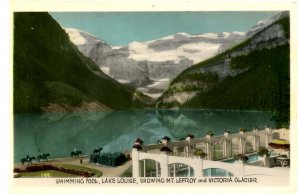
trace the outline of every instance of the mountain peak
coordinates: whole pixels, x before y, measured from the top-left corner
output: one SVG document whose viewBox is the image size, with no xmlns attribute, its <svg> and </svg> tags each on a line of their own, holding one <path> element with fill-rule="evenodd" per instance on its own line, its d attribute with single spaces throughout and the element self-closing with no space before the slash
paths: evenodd
<svg viewBox="0 0 300 194">
<path fill-rule="evenodd" d="M 260 31 L 261 31 L 269 26 L 275 22 L 281 19 L 289 16 L 289 12 L 288 11 L 285 11 L 281 12 L 269 18 L 262 20 L 258 21 L 256 25 L 249 30 L 246 35 L 249 39 L 251 37 Z"/>
<path fill-rule="evenodd" d="M 70 39 L 74 44 L 79 45 L 87 44 L 91 45 L 95 45 L 99 43 L 106 44 L 106 42 L 98 38 L 94 35 L 90 33 L 77 29 L 73 28 L 64 28 L 64 29 L 69 36 Z"/>
<path fill-rule="evenodd" d="M 72 39 L 72 33 L 70 33 L 71 40 L 85 56 L 90 57 L 100 68 L 104 72 L 121 83 L 126 83 L 152 97 L 158 97 L 168 85 L 170 79 L 174 78 L 176 76 L 183 70 L 196 63 L 200 62 L 225 50 L 240 42 L 244 39 L 245 33 L 239 32 L 209 33 L 193 35 L 183 32 L 178 32 L 178 33 L 160 38 L 142 42 L 135 41 L 131 42 L 127 45 L 122 46 L 96 45 L 98 44 L 87 43 L 87 45 L 79 44 Z M 79 34 L 80 39 L 83 34 L 81 31 L 77 30 L 74 34 Z M 93 35 L 90 39 L 94 39 Z"/>
<path fill-rule="evenodd" d="M 178 32 L 180 33 L 176 33 L 174 36 L 174 38 L 178 37 L 176 38 L 186 37 L 190 37 L 191 35 L 187 33 L 183 32 Z"/>
</svg>

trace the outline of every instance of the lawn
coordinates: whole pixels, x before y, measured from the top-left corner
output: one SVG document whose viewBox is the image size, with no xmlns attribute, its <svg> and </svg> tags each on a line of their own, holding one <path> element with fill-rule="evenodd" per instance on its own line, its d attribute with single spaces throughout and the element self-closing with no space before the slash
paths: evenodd
<svg viewBox="0 0 300 194">
<path fill-rule="evenodd" d="M 50 177 L 48 178 L 53 177 L 76 177 L 76 175 L 71 174 L 57 171 L 53 170 L 48 170 L 44 171 L 30 172 L 27 172 L 21 173 L 21 177 L 27 178 L 25 177 L 36 178 L 45 178 Z"/>
<path fill-rule="evenodd" d="M 62 172 L 55 170 L 42 170 L 44 171 L 26 172 L 21 172 L 21 177 L 25 177 L 37 178 L 46 177 L 44 178 L 51 177 L 77 177 L 80 175 L 77 175 L 69 173 Z M 74 170 L 92 173 L 94 173 L 94 177 L 100 177 L 102 174 L 102 172 L 98 170 L 82 166 L 69 164 L 53 164 L 53 166 L 61 168 Z"/>
<path fill-rule="evenodd" d="M 62 167 L 66 169 L 78 170 L 86 172 L 94 173 L 95 178 L 96 177 L 100 177 L 102 174 L 102 172 L 98 170 L 82 166 L 69 164 L 54 164 L 54 166 L 58 167 Z"/>
</svg>

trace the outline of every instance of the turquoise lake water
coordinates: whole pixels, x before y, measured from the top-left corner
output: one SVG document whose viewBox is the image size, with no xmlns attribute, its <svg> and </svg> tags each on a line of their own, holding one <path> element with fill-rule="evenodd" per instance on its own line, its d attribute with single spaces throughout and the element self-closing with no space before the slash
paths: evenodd
<svg viewBox="0 0 300 194">
<path fill-rule="evenodd" d="M 123 151 L 132 147 L 134 140 L 138 137 L 142 139 L 145 144 L 154 143 L 165 135 L 171 137 L 171 140 L 178 140 L 186 136 L 187 133 L 192 133 L 197 137 L 204 137 L 209 130 L 214 131 L 215 135 L 222 135 L 225 129 L 229 129 L 233 133 L 238 132 L 241 127 L 251 131 L 254 127 L 263 128 L 267 126 L 274 127 L 274 123 L 272 119 L 273 114 L 269 112 L 243 111 L 222 111 L 200 110 L 139 110 L 135 111 L 126 111 L 82 113 L 54 113 L 32 114 L 20 114 L 14 115 L 14 161 L 17 162 L 28 154 L 32 156 L 39 154 L 40 150 L 50 154 L 50 158 L 64 157 L 69 156 L 71 151 L 75 149 L 82 151 L 84 155 L 88 155 L 98 146 L 103 147 L 103 152 L 114 152 Z"/>
</svg>

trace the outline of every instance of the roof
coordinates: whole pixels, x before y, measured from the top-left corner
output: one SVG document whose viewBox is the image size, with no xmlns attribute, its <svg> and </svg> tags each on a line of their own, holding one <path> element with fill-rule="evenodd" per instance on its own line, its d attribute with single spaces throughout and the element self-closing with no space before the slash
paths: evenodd
<svg viewBox="0 0 300 194">
<path fill-rule="evenodd" d="M 291 143 L 287 140 L 283 139 L 275 139 L 273 140 L 269 143 L 284 145 L 290 144 Z"/>
<path fill-rule="evenodd" d="M 271 141 L 268 145 L 273 148 L 278 149 L 288 149 L 290 148 L 290 144 L 289 141 L 288 141 L 284 139 L 275 139 Z"/>
</svg>

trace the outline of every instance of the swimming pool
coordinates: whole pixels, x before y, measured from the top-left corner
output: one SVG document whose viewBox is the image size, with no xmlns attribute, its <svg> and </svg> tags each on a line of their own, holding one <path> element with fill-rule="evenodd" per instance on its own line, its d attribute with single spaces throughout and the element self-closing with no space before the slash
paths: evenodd
<svg viewBox="0 0 300 194">
<path fill-rule="evenodd" d="M 246 163 L 253 163 L 258 161 L 261 160 L 259 155 L 257 154 L 259 153 L 254 153 L 246 155 L 248 156 L 248 159 Z M 233 163 L 236 161 L 232 158 L 229 159 L 221 160 L 221 162 L 232 163 Z M 278 154 L 273 152 L 271 152 L 270 155 L 271 158 L 277 156 L 278 156 Z"/>
<path fill-rule="evenodd" d="M 206 169 L 203 171 L 203 175 L 209 177 L 222 177 L 235 176 L 232 173 L 223 169 L 215 168 L 208 168 L 210 169 Z M 257 154 L 259 153 L 253 153 L 249 154 L 245 154 L 248 156 L 248 159 L 246 163 L 251 164 L 249 163 L 254 163 L 260 161 L 262 158 Z M 232 158 L 228 158 L 230 159 L 221 160 L 221 162 L 232 163 L 233 163 L 236 161 Z M 279 154 L 272 152 L 270 152 L 270 158 L 272 158 L 278 156 Z"/>
</svg>

